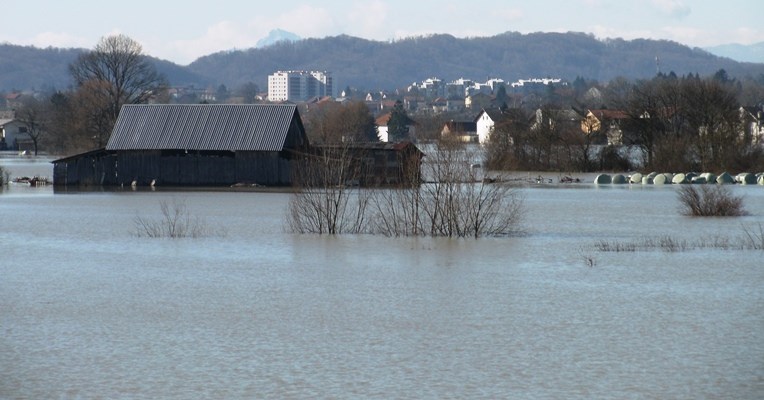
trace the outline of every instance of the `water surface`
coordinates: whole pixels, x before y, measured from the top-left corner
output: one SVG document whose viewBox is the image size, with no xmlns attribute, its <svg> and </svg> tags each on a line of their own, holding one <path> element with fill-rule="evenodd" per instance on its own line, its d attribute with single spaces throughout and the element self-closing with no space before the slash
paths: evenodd
<svg viewBox="0 0 764 400">
<path fill-rule="evenodd" d="M 51 188 L 7 187 L 0 194 L 0 398 L 592 398 L 755 399 L 764 397 L 764 257 L 761 251 L 698 250 L 683 252 L 600 253 L 591 246 L 601 240 L 634 240 L 647 235 L 664 235 L 691 240 L 712 235 L 734 237 L 742 233 L 741 225 L 764 223 L 764 188 L 735 186 L 752 215 L 740 218 L 688 218 L 678 214 L 675 187 L 609 186 L 524 186 L 527 236 L 473 240 L 297 235 L 284 232 L 287 194 L 198 191 L 132 190 L 58 193 Z M 226 229 L 224 237 L 172 240 L 134 237 L 134 218 L 158 216 L 160 201 L 180 200 L 211 225 Z"/>
</svg>

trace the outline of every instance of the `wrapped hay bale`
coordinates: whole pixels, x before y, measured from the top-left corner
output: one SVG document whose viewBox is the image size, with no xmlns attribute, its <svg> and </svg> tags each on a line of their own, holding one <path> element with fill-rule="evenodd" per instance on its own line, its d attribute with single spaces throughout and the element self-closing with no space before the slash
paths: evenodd
<svg viewBox="0 0 764 400">
<path fill-rule="evenodd" d="M 598 174 L 594 181 L 595 184 L 610 184 L 612 183 L 612 179 L 610 175 L 606 174 Z"/>
<path fill-rule="evenodd" d="M 671 182 L 665 174 L 657 174 L 653 179 L 653 184 L 658 185 L 663 185 L 667 183 L 667 182 Z"/>
<path fill-rule="evenodd" d="M 747 185 L 748 184 L 756 184 L 757 180 L 756 176 L 750 173 L 741 173 L 736 176 L 736 181 L 741 184 Z"/>
<path fill-rule="evenodd" d="M 688 183 L 688 181 L 686 175 L 682 173 L 678 173 L 677 175 L 676 173 L 672 179 L 672 183 L 675 184 L 683 184 Z"/>
<path fill-rule="evenodd" d="M 717 184 L 734 184 L 735 182 L 735 178 L 733 178 L 730 174 L 726 172 L 722 172 L 716 179 Z"/>
<path fill-rule="evenodd" d="M 613 176 L 611 181 L 612 181 L 613 184 L 623 184 L 627 183 L 626 177 L 625 176 L 620 174 L 617 174 Z"/>
</svg>

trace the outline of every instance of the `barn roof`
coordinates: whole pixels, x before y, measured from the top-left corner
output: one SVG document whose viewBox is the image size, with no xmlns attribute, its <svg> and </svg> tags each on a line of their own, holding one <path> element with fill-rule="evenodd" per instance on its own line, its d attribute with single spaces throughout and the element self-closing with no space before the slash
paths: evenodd
<svg viewBox="0 0 764 400">
<path fill-rule="evenodd" d="M 240 105 L 175 104 L 171 105 L 123 105 L 105 150 L 202 150 L 225 151 L 281 151 L 284 147 L 292 121 L 296 118 L 301 130 L 302 125 L 295 105 L 264 105 L 258 104 Z"/>
</svg>

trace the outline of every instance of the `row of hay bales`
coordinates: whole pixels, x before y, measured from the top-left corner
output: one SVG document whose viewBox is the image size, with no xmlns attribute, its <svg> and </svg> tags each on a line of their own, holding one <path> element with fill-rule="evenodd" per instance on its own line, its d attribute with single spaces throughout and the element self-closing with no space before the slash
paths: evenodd
<svg viewBox="0 0 764 400">
<path fill-rule="evenodd" d="M 634 173 L 628 176 L 620 174 L 608 175 L 610 174 L 599 174 L 595 179 L 594 184 L 653 184 L 657 185 L 668 184 L 705 184 L 709 183 L 726 184 L 736 184 L 751 185 L 755 184 L 764 185 L 764 173 L 753 174 L 751 173 L 741 173 L 734 176 L 726 172 L 716 175 L 712 173 L 679 173 L 675 174 L 669 173 L 659 173 L 653 172 L 646 175 L 639 173 Z"/>
</svg>

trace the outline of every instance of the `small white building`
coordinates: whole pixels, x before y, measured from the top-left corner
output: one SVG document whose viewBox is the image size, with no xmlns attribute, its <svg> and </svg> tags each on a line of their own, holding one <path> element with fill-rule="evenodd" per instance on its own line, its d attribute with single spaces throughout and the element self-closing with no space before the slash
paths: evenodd
<svg viewBox="0 0 764 400">
<path fill-rule="evenodd" d="M 476 128 L 476 133 L 478 138 L 478 142 L 482 144 L 486 143 L 490 138 L 490 136 L 493 131 L 496 124 L 501 118 L 501 111 L 497 109 L 482 109 L 475 120 Z"/>
<path fill-rule="evenodd" d="M 28 129 L 26 125 L 15 119 L 0 119 L 0 150 L 28 150 L 27 145 L 30 139 L 28 135 Z"/>
<path fill-rule="evenodd" d="M 507 139 L 511 145 L 514 140 L 513 134 L 515 129 L 525 129 L 529 124 L 529 118 L 522 110 L 514 108 L 507 109 L 491 108 L 483 108 L 475 119 L 476 131 L 479 143 L 483 144 L 489 141 L 497 126 L 501 125 L 502 129 L 502 133 L 508 135 Z"/>
</svg>

